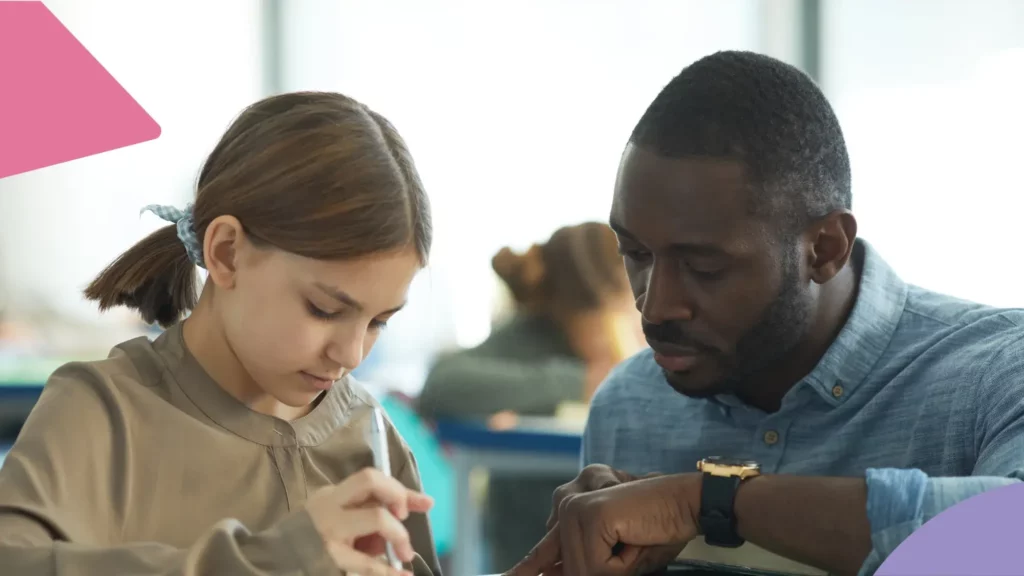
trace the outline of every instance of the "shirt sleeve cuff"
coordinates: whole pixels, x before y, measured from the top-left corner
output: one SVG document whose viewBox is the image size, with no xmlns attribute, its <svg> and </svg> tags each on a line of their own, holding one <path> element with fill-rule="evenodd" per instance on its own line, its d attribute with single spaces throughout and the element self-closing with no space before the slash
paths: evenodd
<svg viewBox="0 0 1024 576">
<path fill-rule="evenodd" d="M 887 469 L 868 469 L 866 473 L 867 493 L 867 514 L 871 527 L 872 534 L 880 533 L 892 527 L 922 518 L 925 497 L 928 486 L 928 476 L 922 471 L 915 469 Z"/>
<path fill-rule="evenodd" d="M 929 486 L 929 477 L 918 469 L 868 469 L 866 473 L 867 495 L 867 515 L 871 529 L 872 550 L 862 566 L 859 575 L 866 576 L 873 574 L 890 553 L 911 534 L 923 524 L 925 499 Z"/>
</svg>

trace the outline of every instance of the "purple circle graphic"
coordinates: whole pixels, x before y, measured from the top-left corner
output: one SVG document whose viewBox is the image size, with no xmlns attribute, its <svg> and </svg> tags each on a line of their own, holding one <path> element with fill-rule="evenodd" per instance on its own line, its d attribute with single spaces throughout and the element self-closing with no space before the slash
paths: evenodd
<svg viewBox="0 0 1024 576">
<path fill-rule="evenodd" d="M 918 529 L 893 552 L 876 572 L 876 576 L 1024 576 L 1024 539 L 1021 528 L 1021 519 L 1024 514 L 1024 483 L 1018 483 L 988 491 L 968 499 L 944 511 Z"/>
</svg>

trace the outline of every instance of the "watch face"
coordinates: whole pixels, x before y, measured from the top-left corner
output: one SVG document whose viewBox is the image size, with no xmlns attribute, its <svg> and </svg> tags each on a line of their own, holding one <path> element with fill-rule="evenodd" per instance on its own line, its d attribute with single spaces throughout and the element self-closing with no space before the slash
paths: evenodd
<svg viewBox="0 0 1024 576">
<path fill-rule="evenodd" d="M 718 456 L 714 456 L 703 459 L 706 463 L 718 466 L 724 466 L 748 468 L 759 468 L 759 464 L 755 461 L 738 459 Z"/>
</svg>

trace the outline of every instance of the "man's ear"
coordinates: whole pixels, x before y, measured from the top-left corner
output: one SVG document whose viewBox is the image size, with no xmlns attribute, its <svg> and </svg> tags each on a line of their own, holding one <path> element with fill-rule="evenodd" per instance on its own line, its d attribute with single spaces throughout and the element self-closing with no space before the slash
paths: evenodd
<svg viewBox="0 0 1024 576">
<path fill-rule="evenodd" d="M 807 257 L 811 280 L 818 284 L 824 284 L 837 275 L 846 265 L 851 257 L 857 234 L 857 222 L 850 210 L 839 210 L 831 213 L 813 223 L 806 232 L 810 249 Z"/>
</svg>

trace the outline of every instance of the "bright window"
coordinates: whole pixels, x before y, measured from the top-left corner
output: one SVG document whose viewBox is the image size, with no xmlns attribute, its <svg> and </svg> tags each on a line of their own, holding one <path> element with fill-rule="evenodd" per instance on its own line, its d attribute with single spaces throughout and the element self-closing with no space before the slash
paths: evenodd
<svg viewBox="0 0 1024 576">
<path fill-rule="evenodd" d="M 871 241 L 905 280 L 942 292 L 994 305 L 1024 306 L 1024 268 L 1020 264 L 1019 216 L 1024 209 L 1024 190 L 1018 165 L 1024 153 L 1024 3 L 1017 0 L 830 0 L 824 3 L 823 84 L 840 117 L 850 150 L 854 185 L 854 208 L 861 225 L 861 235 Z"/>
</svg>

